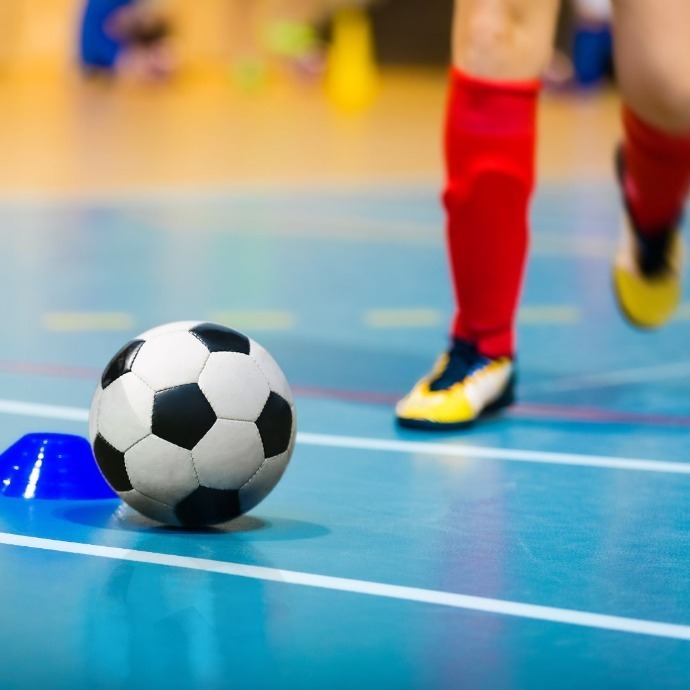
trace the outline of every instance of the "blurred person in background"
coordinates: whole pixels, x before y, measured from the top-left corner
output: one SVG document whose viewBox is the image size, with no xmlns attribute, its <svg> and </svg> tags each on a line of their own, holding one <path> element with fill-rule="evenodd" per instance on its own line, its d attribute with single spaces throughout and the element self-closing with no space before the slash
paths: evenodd
<svg viewBox="0 0 690 690">
<path fill-rule="evenodd" d="M 301 79 L 312 81 L 321 76 L 325 69 L 327 45 L 322 37 L 322 30 L 337 12 L 343 8 L 370 5 L 373 0 L 227 0 L 227 41 L 233 79 L 244 90 L 252 90 L 264 84 L 272 70 L 280 69 Z M 163 0 L 86 0 L 81 18 L 80 35 L 80 62 L 87 73 L 126 73 L 145 80 L 159 80 L 170 76 L 178 64 L 170 40 L 176 6 Z M 203 4 L 199 4 L 194 11 L 204 12 Z"/>
<path fill-rule="evenodd" d="M 568 0 L 562 3 L 556 33 L 555 48 L 551 59 L 542 77 L 545 88 L 569 88 L 590 89 L 605 84 L 613 75 L 613 66 L 611 24 L 611 7 L 610 0 Z"/>
<path fill-rule="evenodd" d="M 450 328 L 450 346 L 433 368 L 396 407 L 397 423 L 408 427 L 442 430 L 464 428 L 485 414 L 513 403 L 516 383 L 516 318 L 528 246 L 528 209 L 535 182 L 534 161 L 538 96 L 544 69 L 551 58 L 559 0 L 456 0 L 453 27 L 453 53 L 445 132 L 446 183 L 444 193 L 449 258 L 456 309 Z M 681 297 L 681 216 L 690 184 L 690 52 L 690 2 L 686 0 L 612 0 L 612 17 L 616 78 L 622 97 L 623 140 L 615 158 L 624 211 L 623 229 L 619 248 L 612 265 L 613 283 L 620 310 L 630 324 L 645 329 L 660 327 L 673 315 Z"/>
<path fill-rule="evenodd" d="M 117 72 L 130 74 L 139 79 L 153 81 L 165 79 L 174 71 L 176 60 L 169 42 L 171 23 L 164 6 L 155 0 L 87 0 L 82 13 L 79 35 L 79 54 L 81 66 L 89 74 L 113 74 Z"/>
<path fill-rule="evenodd" d="M 572 0 L 574 31 L 572 50 L 572 58 L 574 78 L 576 85 L 584 87 L 596 86 L 600 84 L 612 75 L 613 65 L 613 51 L 611 21 L 611 0 Z"/>
<path fill-rule="evenodd" d="M 327 0 L 228 0 L 230 11 L 230 44 L 233 79 L 241 87 L 249 91 L 262 85 L 266 80 L 272 67 L 278 66 L 287 68 L 290 73 L 308 79 L 319 76 L 323 70 L 325 58 L 325 48 L 319 33 L 320 24 L 326 17 Z"/>
<path fill-rule="evenodd" d="M 313 81 L 322 76 L 326 68 L 328 45 L 323 36 L 325 27 L 343 10 L 366 7 L 377 0 L 228 0 L 231 11 L 231 48 L 233 52 L 232 67 L 234 79 L 238 85 L 250 90 L 264 83 L 273 68 L 285 70 L 290 75 L 306 81 Z"/>
</svg>

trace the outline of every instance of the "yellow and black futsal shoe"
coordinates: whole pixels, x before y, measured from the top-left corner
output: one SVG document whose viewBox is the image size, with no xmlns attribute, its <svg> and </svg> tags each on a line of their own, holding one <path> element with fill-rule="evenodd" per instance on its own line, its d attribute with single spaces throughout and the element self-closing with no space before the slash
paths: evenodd
<svg viewBox="0 0 690 690">
<path fill-rule="evenodd" d="M 669 226 L 651 235 L 643 235 L 636 225 L 626 203 L 626 215 L 618 248 L 613 262 L 612 271 L 614 290 L 620 310 L 629 323 L 639 328 L 652 329 L 662 326 L 672 317 L 681 299 L 682 293 L 681 281 L 683 258 L 683 245 L 680 235 L 680 219 Z M 617 161 L 619 179 L 622 185 L 623 165 L 622 155 L 619 150 Z"/>
<path fill-rule="evenodd" d="M 515 375 L 514 361 L 507 357 L 490 359 L 480 354 L 474 345 L 462 340 L 455 340 L 450 350 L 439 357 L 431 374 L 418 382 L 410 393 L 396 405 L 396 419 L 401 426 L 420 429 L 439 430 L 449 430 L 467 427 L 480 417 L 510 404 L 514 401 Z"/>
</svg>

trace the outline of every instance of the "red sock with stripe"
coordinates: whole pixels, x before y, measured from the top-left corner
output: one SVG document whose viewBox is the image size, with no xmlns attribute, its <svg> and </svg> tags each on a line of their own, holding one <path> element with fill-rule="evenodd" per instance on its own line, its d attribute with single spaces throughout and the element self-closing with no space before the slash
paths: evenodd
<svg viewBox="0 0 690 690">
<path fill-rule="evenodd" d="M 444 199 L 447 215 L 447 236 L 456 305 L 451 335 L 473 342 L 486 357 L 513 356 L 515 352 L 515 320 L 522 283 L 528 243 L 528 206 L 534 186 L 534 152 L 535 148 L 537 99 L 540 83 L 536 81 L 502 83 L 475 78 L 454 69 L 452 73 L 446 123 L 445 142 L 447 177 Z"/>
</svg>

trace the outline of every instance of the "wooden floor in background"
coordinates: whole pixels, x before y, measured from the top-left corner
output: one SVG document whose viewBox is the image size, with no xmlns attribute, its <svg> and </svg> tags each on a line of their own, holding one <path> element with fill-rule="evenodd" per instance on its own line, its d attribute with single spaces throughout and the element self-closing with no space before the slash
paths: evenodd
<svg viewBox="0 0 690 690">
<path fill-rule="evenodd" d="M 151 86 L 87 81 L 73 72 L 0 78 L 0 195 L 6 197 L 33 195 L 99 195 L 155 188 L 199 188 L 280 184 L 302 186 L 347 184 L 357 186 L 406 181 L 440 181 L 442 166 L 440 145 L 446 81 L 443 71 L 384 70 L 379 94 L 372 107 L 357 113 L 340 112 L 329 103 L 320 87 L 276 80 L 260 93 L 246 94 L 234 88 L 226 74 L 203 72 L 182 74 L 171 84 Z M 612 90 L 592 94 L 545 92 L 540 113 L 539 167 L 542 179 L 568 180 L 610 177 L 612 150 L 619 134 L 618 97 Z"/>
</svg>

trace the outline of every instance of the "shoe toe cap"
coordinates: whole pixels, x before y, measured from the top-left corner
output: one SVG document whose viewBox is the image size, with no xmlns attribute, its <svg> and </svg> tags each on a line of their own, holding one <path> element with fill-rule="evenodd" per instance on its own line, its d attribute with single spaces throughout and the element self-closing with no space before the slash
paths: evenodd
<svg viewBox="0 0 690 690">
<path fill-rule="evenodd" d="M 681 289 L 680 282 L 675 275 L 660 276 L 654 279 L 648 279 L 625 267 L 617 266 L 614 270 L 614 285 L 620 307 L 624 314 L 631 323 L 641 328 L 658 328 L 667 322 L 673 315 L 681 299 Z"/>
</svg>

